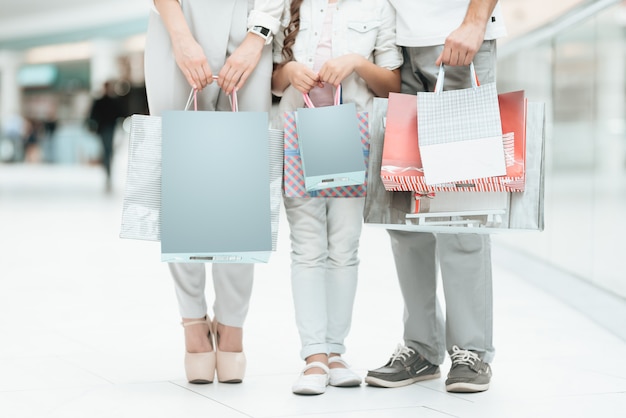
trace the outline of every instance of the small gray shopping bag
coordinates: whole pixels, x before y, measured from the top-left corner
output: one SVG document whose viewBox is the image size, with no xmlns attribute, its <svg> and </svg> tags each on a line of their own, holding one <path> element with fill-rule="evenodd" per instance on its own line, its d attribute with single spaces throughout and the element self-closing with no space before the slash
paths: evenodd
<svg viewBox="0 0 626 418">
<path fill-rule="evenodd" d="M 305 188 L 307 192 L 341 186 L 362 185 L 365 181 L 366 169 L 363 156 L 363 152 L 356 108 L 354 103 L 340 104 L 341 87 L 336 90 L 335 105 L 315 108 L 306 94 L 305 101 L 309 107 L 296 109 L 296 126 L 304 176 Z"/>
</svg>

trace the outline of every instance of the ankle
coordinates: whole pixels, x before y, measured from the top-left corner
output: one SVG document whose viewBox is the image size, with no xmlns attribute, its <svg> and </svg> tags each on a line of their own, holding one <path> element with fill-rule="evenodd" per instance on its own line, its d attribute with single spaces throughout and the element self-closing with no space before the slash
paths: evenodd
<svg viewBox="0 0 626 418">
<path fill-rule="evenodd" d="M 348 364 L 342 359 L 341 354 L 333 353 L 331 353 L 329 357 L 328 365 L 329 369 L 336 369 L 340 368 L 347 369 L 349 368 Z"/>
<path fill-rule="evenodd" d="M 307 365 L 312 364 L 310 363 L 318 362 L 328 366 L 328 356 L 325 354 L 315 354 L 308 356 L 305 360 Z M 319 367 L 312 367 L 304 372 L 305 375 L 314 374 L 326 374 L 325 370 Z"/>
<path fill-rule="evenodd" d="M 184 334 L 186 351 L 189 353 L 201 353 L 213 351 L 212 338 L 210 335 L 211 330 L 206 318 L 192 319 L 183 318 L 182 323 L 184 327 Z"/>
<path fill-rule="evenodd" d="M 243 329 L 239 327 L 233 327 L 224 325 L 216 322 L 216 340 L 219 351 L 228 352 L 237 352 L 235 353 L 243 352 Z"/>
</svg>

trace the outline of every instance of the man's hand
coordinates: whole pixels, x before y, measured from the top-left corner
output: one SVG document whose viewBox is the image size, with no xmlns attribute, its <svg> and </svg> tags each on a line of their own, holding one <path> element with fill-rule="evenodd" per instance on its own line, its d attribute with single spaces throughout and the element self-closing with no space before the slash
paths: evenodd
<svg viewBox="0 0 626 418">
<path fill-rule="evenodd" d="M 241 88 L 257 65 L 261 57 L 263 48 L 265 45 L 265 40 L 259 36 L 251 33 L 248 33 L 240 45 L 226 61 L 218 76 L 218 84 L 227 94 L 231 94 L 233 90 L 237 90 Z"/>
<path fill-rule="evenodd" d="M 483 43 L 487 25 L 490 17 L 498 1 L 499 0 L 470 0 L 466 14 L 461 25 L 449 35 L 445 41 L 443 50 L 436 62 L 436 66 L 442 64 L 454 66 L 468 66 L 473 61 L 474 57 Z"/>
<path fill-rule="evenodd" d="M 463 24 L 449 35 L 446 39 L 443 50 L 436 62 L 437 67 L 441 64 L 453 66 L 468 66 L 473 61 L 474 57 L 483 43 L 485 30 L 484 26 Z"/>
</svg>

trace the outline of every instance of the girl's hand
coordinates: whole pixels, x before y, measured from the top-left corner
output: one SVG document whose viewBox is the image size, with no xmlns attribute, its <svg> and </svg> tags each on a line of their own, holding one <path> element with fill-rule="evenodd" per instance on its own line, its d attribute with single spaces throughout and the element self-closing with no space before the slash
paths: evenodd
<svg viewBox="0 0 626 418">
<path fill-rule="evenodd" d="M 314 87 L 323 87 L 323 84 L 320 80 L 319 76 L 305 65 L 294 61 L 292 61 L 285 64 L 284 69 L 290 84 L 302 93 L 307 93 Z"/>
<path fill-rule="evenodd" d="M 348 54 L 335 58 L 333 58 L 325 62 L 319 73 L 319 77 L 321 81 L 337 86 L 347 77 L 354 72 L 355 72 L 357 67 L 365 58 L 357 54 Z"/>
<path fill-rule="evenodd" d="M 201 90 L 213 81 L 213 76 L 212 72 L 202 48 L 193 37 L 185 37 L 173 42 L 173 49 L 176 62 L 178 66 L 186 78 L 191 87 L 198 90 Z"/>
</svg>

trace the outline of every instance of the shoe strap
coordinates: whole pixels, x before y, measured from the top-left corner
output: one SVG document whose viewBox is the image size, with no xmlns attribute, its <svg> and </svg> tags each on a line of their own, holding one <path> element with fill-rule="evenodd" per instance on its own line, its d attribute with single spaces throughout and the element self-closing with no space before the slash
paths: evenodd
<svg viewBox="0 0 626 418">
<path fill-rule="evenodd" d="M 330 371 L 326 364 L 316 361 L 310 363 L 306 365 L 302 371 L 303 375 L 307 370 L 314 368 L 319 368 L 323 370 L 328 375 Z"/>
<path fill-rule="evenodd" d="M 328 364 L 329 362 L 329 365 L 333 363 L 339 363 L 343 365 L 346 369 L 349 369 L 351 367 L 339 356 L 331 356 L 333 357 L 329 357 Z"/>
<path fill-rule="evenodd" d="M 211 328 L 211 322 L 208 316 L 208 314 L 205 318 L 205 319 L 193 321 L 185 322 L 181 322 L 181 325 L 184 327 L 193 326 L 191 325 L 205 324 L 209 325 L 209 328 Z"/>
</svg>

